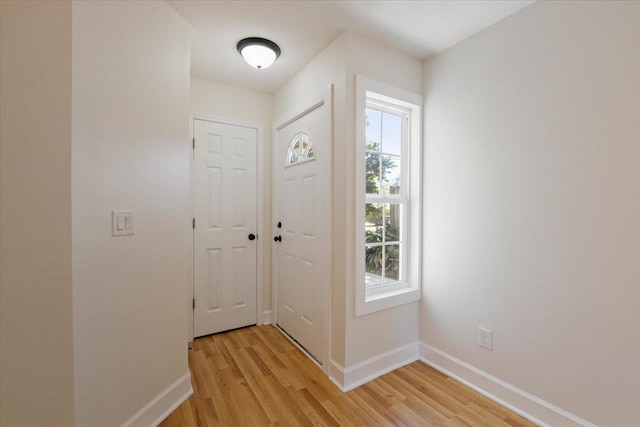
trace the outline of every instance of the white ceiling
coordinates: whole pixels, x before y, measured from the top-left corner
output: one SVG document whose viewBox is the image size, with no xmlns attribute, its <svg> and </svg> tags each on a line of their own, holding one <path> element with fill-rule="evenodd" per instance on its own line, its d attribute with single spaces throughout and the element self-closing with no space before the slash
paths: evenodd
<svg viewBox="0 0 640 427">
<path fill-rule="evenodd" d="M 418 1 L 190 1 L 168 0 L 169 4 L 193 26 L 195 31 L 192 49 L 192 75 L 211 80 L 267 93 L 275 92 L 344 31 L 351 31 L 378 41 L 420 59 L 425 59 L 443 50 L 532 3 L 534 0 Z M 241 39 L 254 36 L 266 38 L 278 43 L 283 53 L 273 66 L 264 70 L 256 70 L 247 65 L 236 50 L 236 43 Z"/>
</svg>

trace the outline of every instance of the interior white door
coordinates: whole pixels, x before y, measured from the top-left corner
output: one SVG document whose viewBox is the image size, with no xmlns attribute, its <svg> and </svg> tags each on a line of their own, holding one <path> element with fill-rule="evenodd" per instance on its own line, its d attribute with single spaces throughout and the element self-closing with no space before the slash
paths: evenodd
<svg viewBox="0 0 640 427">
<path fill-rule="evenodd" d="M 257 129 L 210 121 L 194 120 L 194 235 L 194 336 L 201 336 L 250 325 L 256 324 L 257 247 L 256 230 L 257 224 L 256 203 L 257 189 Z"/>
<path fill-rule="evenodd" d="M 275 253 L 277 258 L 275 275 L 277 310 L 276 317 L 278 326 L 293 338 L 314 358 L 322 364 L 324 356 L 323 351 L 325 297 L 330 286 L 330 256 L 331 180 L 329 171 L 331 166 L 331 134 L 326 116 L 329 106 L 321 103 L 277 129 L 276 161 L 276 232 Z"/>
</svg>

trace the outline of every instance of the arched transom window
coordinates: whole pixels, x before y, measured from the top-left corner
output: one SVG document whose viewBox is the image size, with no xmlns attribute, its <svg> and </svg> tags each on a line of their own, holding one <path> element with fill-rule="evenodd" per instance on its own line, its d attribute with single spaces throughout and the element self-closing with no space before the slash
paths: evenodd
<svg viewBox="0 0 640 427">
<path fill-rule="evenodd" d="M 315 154 L 312 142 L 311 141 L 309 135 L 303 132 L 299 132 L 292 138 L 287 152 L 286 167 L 299 163 L 310 161 L 315 159 Z"/>
</svg>

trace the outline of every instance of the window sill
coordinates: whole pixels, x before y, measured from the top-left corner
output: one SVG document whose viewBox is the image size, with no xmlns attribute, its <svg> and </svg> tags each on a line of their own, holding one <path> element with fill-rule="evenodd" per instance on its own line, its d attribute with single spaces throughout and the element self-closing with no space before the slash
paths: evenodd
<svg viewBox="0 0 640 427">
<path fill-rule="evenodd" d="M 359 298 L 356 298 L 356 306 L 355 315 L 357 317 L 388 309 L 420 300 L 421 294 L 419 288 L 406 286 L 407 287 L 397 288 L 385 292 L 373 293 L 369 295 L 365 294 L 363 299 Z"/>
</svg>

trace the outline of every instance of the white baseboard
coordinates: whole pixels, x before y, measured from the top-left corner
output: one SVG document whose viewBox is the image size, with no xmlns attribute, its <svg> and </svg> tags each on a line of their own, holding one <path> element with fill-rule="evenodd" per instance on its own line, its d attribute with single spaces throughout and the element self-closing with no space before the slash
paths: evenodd
<svg viewBox="0 0 640 427">
<path fill-rule="evenodd" d="M 193 393 L 191 382 L 191 372 L 187 372 L 179 378 L 154 398 L 123 424 L 122 427 L 155 427 L 161 422 Z"/>
<path fill-rule="evenodd" d="M 448 354 L 432 346 L 420 342 L 420 360 L 439 371 L 464 384 L 483 395 L 541 426 L 572 426 L 595 427 L 593 424 L 533 395 L 491 375 Z"/>
<path fill-rule="evenodd" d="M 418 360 L 418 347 L 417 343 L 412 343 L 362 361 L 347 368 L 346 369 L 331 359 L 329 370 L 330 380 L 335 384 L 344 392 L 351 390 L 378 377 L 415 361 Z"/>
<path fill-rule="evenodd" d="M 329 362 L 328 373 L 329 379 L 343 392 L 345 392 L 344 385 L 343 387 L 344 381 L 344 367 L 337 362 L 332 359 L 331 358 Z"/>
<path fill-rule="evenodd" d="M 267 310 L 263 312 L 262 317 L 262 324 L 264 325 L 271 324 L 272 322 L 272 314 L 271 310 Z"/>
</svg>

